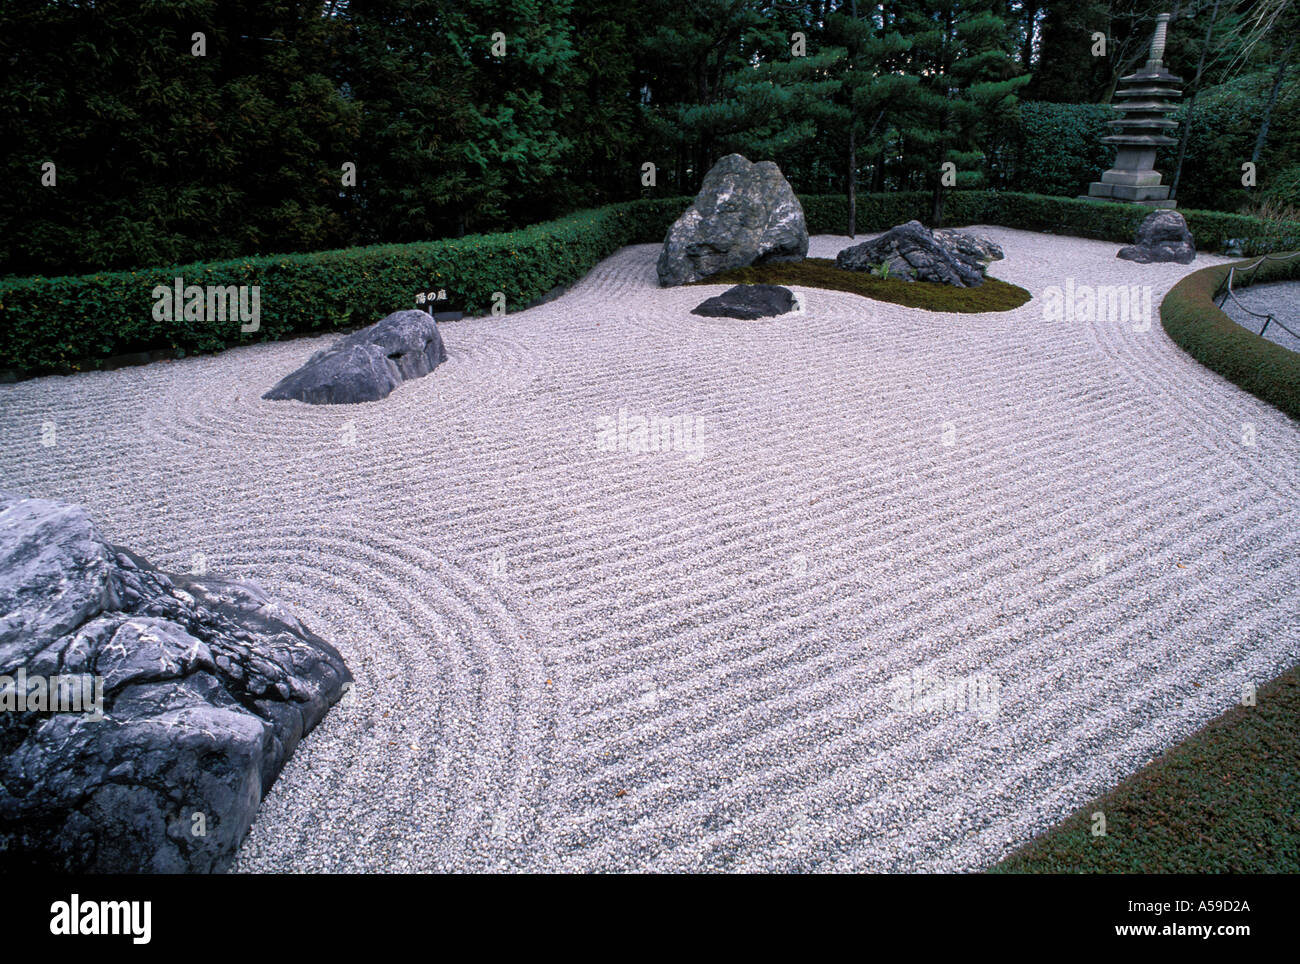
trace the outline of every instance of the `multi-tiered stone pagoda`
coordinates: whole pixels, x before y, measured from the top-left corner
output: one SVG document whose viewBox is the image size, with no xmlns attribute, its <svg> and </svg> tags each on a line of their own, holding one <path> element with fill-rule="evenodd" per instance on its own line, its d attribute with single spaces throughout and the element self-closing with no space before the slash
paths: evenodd
<svg viewBox="0 0 1300 964">
<path fill-rule="evenodd" d="M 1112 107 L 1122 116 L 1107 123 L 1116 131 L 1102 140 L 1117 146 L 1115 165 L 1103 173 L 1100 181 L 1091 183 L 1085 199 L 1103 201 L 1135 203 L 1156 208 L 1175 208 L 1177 202 L 1168 198 L 1170 187 L 1161 185 L 1161 174 L 1153 168 L 1158 147 L 1178 143 L 1171 135 L 1179 123 L 1169 118 L 1181 96 L 1181 78 L 1168 72 L 1163 63 L 1167 29 L 1171 14 L 1158 15 L 1148 60 L 1142 69 L 1121 79 L 1114 97 L 1119 101 Z"/>
</svg>

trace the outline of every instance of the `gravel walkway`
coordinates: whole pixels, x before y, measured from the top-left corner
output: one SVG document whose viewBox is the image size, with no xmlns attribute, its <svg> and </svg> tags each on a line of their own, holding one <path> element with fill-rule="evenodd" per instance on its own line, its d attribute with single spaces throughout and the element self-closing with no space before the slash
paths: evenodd
<svg viewBox="0 0 1300 964">
<path fill-rule="evenodd" d="M 1300 352 L 1300 339 L 1285 329 L 1300 333 L 1300 282 L 1289 281 L 1255 285 L 1234 290 L 1234 298 L 1227 298 L 1222 306 L 1226 314 L 1235 322 L 1258 334 L 1264 324 L 1264 319 L 1248 313 L 1244 308 L 1259 315 L 1272 315 L 1282 324 L 1270 323 L 1264 333 L 1264 337 L 1292 351 Z"/>
<path fill-rule="evenodd" d="M 181 362 L 0 386 L 0 486 L 87 504 L 110 538 L 178 570 L 202 553 L 210 570 L 255 579 L 339 647 L 358 679 L 357 691 L 304 742 L 265 801 L 237 870 L 977 870 L 1057 821 L 1300 657 L 1300 431 L 1292 421 L 1193 362 L 1152 323 L 1043 320 L 1049 286 L 1152 284 L 1152 306 L 1185 273 L 1225 259 L 1202 255 L 1192 266 L 1129 264 L 1106 243 L 987 228 L 1008 254 L 992 271 L 1037 296 L 1014 313 L 948 316 L 804 288 L 805 314 L 752 323 L 693 317 L 688 310 L 721 287 L 657 289 L 654 245 L 623 248 L 561 299 L 512 316 L 444 324 L 450 362 L 375 405 L 322 408 L 260 401 L 260 394 L 329 339 L 269 344 Z M 690 416 L 695 451 L 601 451 L 621 408 L 627 417 Z M 848 239 L 817 237 L 811 254 L 832 257 Z M 42 423 L 55 424 L 56 445 L 42 445 Z"/>
</svg>

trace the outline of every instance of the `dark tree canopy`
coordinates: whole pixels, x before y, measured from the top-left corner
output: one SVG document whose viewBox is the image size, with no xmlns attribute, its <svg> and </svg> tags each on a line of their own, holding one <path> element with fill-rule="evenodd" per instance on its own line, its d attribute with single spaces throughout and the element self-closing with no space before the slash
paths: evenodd
<svg viewBox="0 0 1300 964">
<path fill-rule="evenodd" d="M 1294 195 L 1297 86 L 1294 0 L 1188 0 L 930 0 L 923 2 L 696 0 L 175 0 L 171 2 L 12 0 L 0 7 L 0 157 L 6 188 L 0 197 L 0 272 L 52 274 L 453 236 L 517 226 L 614 200 L 693 193 L 711 164 L 728 151 L 777 161 L 800 193 L 932 190 L 935 220 L 942 216 L 944 164 L 952 164 L 957 188 L 1082 190 L 1093 171 L 1091 131 L 1104 132 L 1104 119 L 1093 111 L 1145 57 L 1156 12 L 1175 12 L 1167 62 L 1197 89 L 1179 188 L 1180 200 L 1232 208 Z M 1255 160 L 1260 190 L 1239 186 L 1240 161 Z M 1022 104 L 1061 105 L 1047 114 Z"/>
</svg>

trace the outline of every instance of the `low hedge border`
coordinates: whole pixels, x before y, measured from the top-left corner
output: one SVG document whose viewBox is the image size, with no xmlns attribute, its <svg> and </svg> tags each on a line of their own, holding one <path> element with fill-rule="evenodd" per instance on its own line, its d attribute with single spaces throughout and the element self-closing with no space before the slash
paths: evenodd
<svg viewBox="0 0 1300 964">
<path fill-rule="evenodd" d="M 951 192 L 944 201 L 944 221 L 951 225 L 985 224 L 1131 244 L 1140 223 L 1153 210 L 1142 206 L 1019 193 L 985 190 Z M 1242 239 L 1244 255 L 1300 247 L 1300 223 L 1269 221 L 1255 217 L 1214 211 L 1180 210 L 1201 250 L 1220 251 L 1226 239 Z M 879 232 L 910 219 L 930 222 L 931 195 L 927 192 L 899 192 L 887 195 L 860 195 L 857 206 L 857 233 Z M 845 234 L 847 230 L 847 202 L 843 196 L 813 196 L 801 198 L 811 233 Z"/>
<path fill-rule="evenodd" d="M 516 231 L 400 245 L 386 245 L 54 278 L 33 277 L 0 281 L 0 367 L 31 374 L 101 366 L 105 358 L 166 348 L 180 355 L 218 351 L 238 345 L 283 339 L 292 335 L 360 327 L 402 308 L 414 308 L 417 291 L 445 288 L 455 296 L 454 306 L 470 313 L 490 311 L 494 292 L 504 292 L 508 311 L 537 300 L 556 287 L 572 283 L 619 247 L 648 238 L 662 238 L 688 202 L 685 198 L 637 200 L 586 211 Z M 260 286 L 260 323 L 257 331 L 242 332 L 239 320 L 154 320 L 154 287 L 172 287 L 177 276 L 190 286 Z"/>
<path fill-rule="evenodd" d="M 0 368 L 30 375 L 102 366 L 107 358 L 162 349 L 182 356 L 303 334 L 359 327 L 413 303 L 417 291 L 446 287 L 467 313 L 487 312 L 495 291 L 504 292 L 508 309 L 532 303 L 556 287 L 574 283 L 602 259 L 626 244 L 659 242 L 690 201 L 687 197 L 634 200 L 586 211 L 516 231 L 435 241 L 239 259 L 78 276 L 0 279 Z M 1146 208 L 995 191 L 954 191 L 945 199 L 945 220 L 952 224 L 991 224 L 1129 243 Z M 200 286 L 260 286 L 260 326 L 256 332 L 241 332 L 238 320 L 154 320 L 152 291 L 159 285 L 171 287 L 176 277 Z M 1226 237 L 1245 238 L 1248 252 L 1300 246 L 1300 226 L 1217 212 L 1183 211 L 1202 247 L 1217 247 Z M 861 233 L 881 231 L 911 219 L 927 221 L 931 198 L 926 191 L 859 196 L 856 222 Z M 837 194 L 801 197 L 810 234 L 846 234 L 847 199 Z"/>
<path fill-rule="evenodd" d="M 1193 272 L 1177 283 L 1164 298 L 1160 307 L 1161 325 L 1176 343 L 1199 362 L 1255 396 L 1275 406 L 1293 418 L 1300 419 L 1300 354 L 1291 351 L 1237 324 L 1213 302 L 1214 295 L 1233 265 L 1220 265 Z M 1264 261 L 1250 279 L 1249 284 L 1300 279 L 1300 256 L 1289 261 Z M 1251 265 L 1253 261 L 1235 262 L 1238 267 Z M 1239 278 L 1233 283 L 1236 288 L 1245 287 Z"/>
</svg>

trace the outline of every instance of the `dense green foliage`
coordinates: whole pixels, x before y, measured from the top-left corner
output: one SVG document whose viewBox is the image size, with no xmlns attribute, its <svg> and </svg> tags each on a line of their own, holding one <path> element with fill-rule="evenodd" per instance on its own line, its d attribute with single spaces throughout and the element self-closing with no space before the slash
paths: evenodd
<svg viewBox="0 0 1300 964">
<path fill-rule="evenodd" d="M 1173 340 L 1197 360 L 1247 391 L 1274 405 L 1294 418 L 1300 419 L 1300 355 L 1236 324 L 1212 300 L 1231 266 L 1217 266 L 1192 273 L 1174 286 L 1162 302 L 1160 312 L 1163 326 Z M 1271 281 L 1300 279 L 1300 256 L 1287 261 L 1265 261 L 1255 273 L 1244 277 L 1238 273 L 1234 288 Z M 1245 266 L 1254 262 L 1239 262 Z"/>
<path fill-rule="evenodd" d="M 373 0 L 177 0 L 169 2 L 14 0 L 0 8 L 0 173 L 0 273 L 59 274 L 427 240 L 510 229 L 615 201 L 692 194 L 712 162 L 730 150 L 777 161 L 800 194 L 931 192 L 930 219 L 941 215 L 940 164 L 954 162 L 957 186 L 1076 195 L 1112 161 L 1099 139 L 1113 82 L 1144 57 L 1157 0 L 906 0 L 875 4 L 836 0 Z M 1280 30 L 1246 44 L 1237 7 L 1224 12 L 1208 46 L 1202 33 L 1214 9 L 1201 0 L 1171 27 L 1170 69 L 1191 77 L 1209 49 L 1179 193 L 1181 207 L 1233 210 L 1265 199 L 1299 148 L 1300 85 Z M 1270 116 L 1256 190 L 1240 185 L 1240 163 L 1251 156 Z M 1109 41 L 1102 57 L 1092 51 L 1098 30 Z M 41 181 L 46 163 L 55 164 L 55 184 Z M 1168 176 L 1173 151 L 1159 161 Z"/>
<path fill-rule="evenodd" d="M 586 211 L 516 231 L 435 241 L 228 260 L 75 276 L 0 280 L 0 367 L 38 372 L 95 364 L 115 355 L 162 348 L 187 353 L 215 351 L 238 344 L 278 339 L 296 333 L 357 327 L 412 304 L 416 291 L 445 287 L 455 303 L 474 313 L 488 310 L 493 292 L 502 291 L 512 310 L 580 277 L 599 260 L 626 243 L 658 243 L 689 202 L 689 197 L 635 200 Z M 1146 210 L 1129 206 L 992 191 L 950 192 L 945 207 L 947 224 L 993 224 L 1129 243 Z M 260 330 L 244 334 L 238 322 L 158 321 L 153 315 L 155 285 L 171 286 L 178 275 L 189 285 L 260 285 Z M 1300 246 L 1300 226 L 1217 212 L 1185 211 L 1185 216 L 1203 248 L 1215 248 L 1223 238 L 1246 238 L 1248 251 Z M 926 220 L 932 197 L 927 191 L 860 196 L 857 220 L 862 231 L 881 231 L 910 219 Z M 812 234 L 845 234 L 848 219 L 844 195 L 801 197 L 808 226 Z"/>
<path fill-rule="evenodd" d="M 336 24 L 319 16 L 305 17 L 296 3 L 249 0 L 180 0 L 166 4 L 111 0 L 88 5 L 21 2 L 0 4 L 0 55 L 7 68 L 0 76 L 0 172 L 7 189 L 0 193 L 0 265 L 13 272 L 158 263 L 202 257 L 230 257 L 257 250 L 301 250 L 339 242 L 346 234 L 337 193 L 328 188 L 337 158 L 356 137 L 358 117 L 354 106 L 340 98 L 328 74 L 329 48 Z M 195 32 L 205 34 L 208 56 L 191 55 Z M 56 185 L 42 186 L 42 164 L 55 164 Z"/>
<path fill-rule="evenodd" d="M 1055 828 L 1021 848 L 991 869 L 995 873 L 1145 873 L 1149 874 L 1300 873 L 1300 818 L 1295 807 L 1300 791 L 1300 671 L 1299 666 L 1258 690 L 1255 706 L 1235 707 L 1156 759 L 1111 792 L 1085 806 Z M 1092 835 L 1092 813 L 1105 814 L 1106 835 Z"/>
<path fill-rule="evenodd" d="M 1027 102 L 1021 105 L 1014 134 L 1014 172 L 1011 179 L 1017 190 L 1032 193 L 1072 197 L 1087 193 L 1088 184 L 1099 179 L 1102 172 L 1114 162 L 1114 149 L 1100 140 L 1108 131 L 1105 123 L 1115 115 L 1108 105 Z"/>
<path fill-rule="evenodd" d="M 878 277 L 870 272 L 845 270 L 837 267 L 833 259 L 807 258 L 797 262 L 775 262 L 725 271 L 693 284 L 759 284 L 794 285 L 853 293 L 875 301 L 883 301 L 931 311 L 965 313 L 995 312 L 1011 310 L 1032 300 L 1029 291 L 989 276 L 978 287 L 964 288 L 937 283 Z"/>
<path fill-rule="evenodd" d="M 126 353 L 162 348 L 188 353 L 217 351 L 234 345 L 279 339 L 297 333 L 349 328 L 372 323 L 395 310 L 414 307 L 416 291 L 446 288 L 452 301 L 473 313 L 489 310 L 494 292 L 504 292 L 507 309 L 522 307 L 557 286 L 575 281 L 595 263 L 626 243 L 662 236 L 687 202 L 682 199 L 634 201 L 579 213 L 517 231 L 437 241 L 242 259 L 70 277 L 20 279 L 0 282 L 0 367 L 52 372 Z M 178 276 L 186 285 L 260 285 L 260 326 L 256 332 L 241 332 L 240 321 L 158 320 L 153 316 L 155 286 L 171 287 Z"/>
<path fill-rule="evenodd" d="M 1265 199 L 1300 212 L 1300 163 L 1282 169 L 1273 180 L 1270 187 L 1264 194 Z"/>
</svg>

